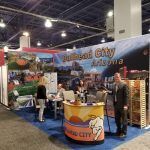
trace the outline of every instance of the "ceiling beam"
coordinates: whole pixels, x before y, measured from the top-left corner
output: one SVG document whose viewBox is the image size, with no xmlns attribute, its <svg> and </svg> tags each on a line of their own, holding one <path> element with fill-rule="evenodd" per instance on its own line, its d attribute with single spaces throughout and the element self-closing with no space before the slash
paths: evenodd
<svg viewBox="0 0 150 150">
<path fill-rule="evenodd" d="M 66 43 L 60 44 L 49 48 L 51 49 L 56 48 L 67 45 L 71 44 L 84 40 L 94 37 L 102 35 L 106 33 L 107 32 L 102 32 L 100 33 L 99 33 L 92 35 L 81 38 L 76 40 L 70 41 Z"/>
<path fill-rule="evenodd" d="M 43 19 L 45 19 L 56 20 L 56 21 L 69 24 L 82 26 L 83 27 L 96 30 L 101 31 L 106 31 L 103 29 L 97 28 L 90 26 L 82 24 L 75 22 L 64 20 L 50 17 L 46 16 L 39 15 L 37 14 L 28 12 L 21 10 L 10 8 L 11 7 L 0 6 L 1 9 L 12 11 L 24 14 L 36 17 Z"/>
<path fill-rule="evenodd" d="M 73 6 L 67 10 L 66 10 L 59 15 L 59 17 L 61 17 L 62 19 L 62 17 L 66 19 L 66 18 L 70 18 L 84 11 L 92 6 L 97 4 L 97 3 L 101 1 L 102 0 L 95 0 L 94 2 L 90 0 L 84 0 L 79 3 Z"/>
</svg>

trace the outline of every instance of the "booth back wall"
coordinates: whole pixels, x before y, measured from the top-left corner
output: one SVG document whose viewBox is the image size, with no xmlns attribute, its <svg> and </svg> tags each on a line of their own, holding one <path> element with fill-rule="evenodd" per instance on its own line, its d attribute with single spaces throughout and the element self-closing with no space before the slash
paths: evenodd
<svg viewBox="0 0 150 150">
<path fill-rule="evenodd" d="M 104 84 L 108 89 L 112 89 L 113 80 L 113 76 L 115 72 L 120 72 L 123 78 L 128 80 L 143 79 L 149 78 L 149 56 L 150 38 L 150 34 L 141 36 L 134 38 L 118 41 L 107 43 L 92 46 L 74 50 L 72 51 L 59 53 L 54 55 L 54 59 L 55 69 L 58 73 L 58 79 L 60 82 L 64 82 L 68 89 L 73 89 L 79 83 L 79 79 L 83 79 L 89 89 L 93 90 L 94 89 L 98 89 L 101 84 Z M 111 100 L 108 105 L 110 105 L 110 109 L 109 110 L 113 109 L 111 105 L 113 105 Z"/>
</svg>

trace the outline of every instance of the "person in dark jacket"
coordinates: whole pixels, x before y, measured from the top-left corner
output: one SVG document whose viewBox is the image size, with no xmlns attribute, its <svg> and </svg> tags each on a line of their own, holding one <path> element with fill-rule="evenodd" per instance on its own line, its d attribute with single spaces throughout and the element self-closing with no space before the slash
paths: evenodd
<svg viewBox="0 0 150 150">
<path fill-rule="evenodd" d="M 44 121 L 43 116 L 43 114 L 45 106 L 45 100 L 47 99 L 46 92 L 46 87 L 45 86 L 48 82 L 47 78 L 42 75 L 39 81 L 37 89 L 37 99 L 39 103 L 40 107 L 39 114 L 39 121 L 42 122 Z"/>
<path fill-rule="evenodd" d="M 128 103 L 129 95 L 129 91 L 128 87 L 121 79 L 121 77 L 119 73 L 115 73 L 114 76 L 114 80 L 115 82 L 113 88 L 113 96 L 114 104 L 115 116 L 115 120 L 117 128 L 116 135 L 117 133 L 117 136 L 121 137 L 125 137 L 127 133 L 127 123 L 128 125 L 127 117 Z"/>
</svg>

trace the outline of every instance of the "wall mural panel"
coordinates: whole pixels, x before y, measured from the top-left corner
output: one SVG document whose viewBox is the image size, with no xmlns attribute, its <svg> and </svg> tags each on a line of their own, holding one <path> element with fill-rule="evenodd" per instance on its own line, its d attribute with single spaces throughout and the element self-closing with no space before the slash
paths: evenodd
<svg viewBox="0 0 150 150">
<path fill-rule="evenodd" d="M 14 102 L 17 100 L 18 96 L 25 96 L 34 95 L 36 92 L 37 84 L 41 73 L 44 72 L 51 72 L 53 69 L 53 55 L 49 53 L 50 54 L 45 53 L 41 53 L 31 52 L 33 53 L 27 52 L 17 52 L 13 51 L 8 53 L 8 96 L 9 104 L 7 104 L 11 107 L 14 107 Z M 20 107 L 23 107 L 30 106 L 30 104 L 24 102 L 24 98 L 22 98 L 22 103 L 19 103 Z M 17 93 L 13 91 L 17 91 L 18 93 L 18 95 L 14 93 Z M 32 107 L 32 102 L 31 105 Z"/>
</svg>

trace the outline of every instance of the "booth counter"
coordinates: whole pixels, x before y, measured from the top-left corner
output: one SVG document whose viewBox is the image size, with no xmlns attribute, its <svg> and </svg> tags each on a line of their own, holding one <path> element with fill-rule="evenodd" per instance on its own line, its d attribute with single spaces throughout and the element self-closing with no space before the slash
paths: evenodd
<svg viewBox="0 0 150 150">
<path fill-rule="evenodd" d="M 71 103 L 65 101 L 64 104 L 64 112 L 65 120 L 64 125 L 65 133 L 66 137 L 70 139 L 71 140 L 82 143 L 88 143 L 92 144 L 97 143 L 103 143 L 104 141 L 104 127 L 103 123 L 104 119 L 104 104 L 103 102 L 99 103 L 94 103 L 89 105 L 85 103 L 81 103 L 80 105 L 69 104 Z"/>
</svg>

